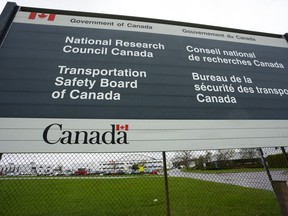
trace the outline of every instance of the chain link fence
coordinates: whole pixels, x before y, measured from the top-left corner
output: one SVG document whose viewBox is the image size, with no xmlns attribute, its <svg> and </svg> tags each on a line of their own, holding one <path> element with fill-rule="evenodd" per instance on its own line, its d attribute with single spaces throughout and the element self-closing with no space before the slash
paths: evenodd
<svg viewBox="0 0 288 216">
<path fill-rule="evenodd" d="M 110 215 L 182 215 L 281 215 L 281 211 L 271 185 L 271 180 L 288 181 L 288 172 L 286 159 L 281 148 L 263 148 L 264 160 L 268 166 L 268 175 L 263 166 L 263 161 L 258 149 L 231 149 L 198 151 L 162 152 L 112 153 L 54 153 L 44 154 L 40 153 L 26 154 L 3 154 L 0 164 L 0 215 Z M 166 159 L 166 168 L 164 170 L 163 155 Z"/>
</svg>

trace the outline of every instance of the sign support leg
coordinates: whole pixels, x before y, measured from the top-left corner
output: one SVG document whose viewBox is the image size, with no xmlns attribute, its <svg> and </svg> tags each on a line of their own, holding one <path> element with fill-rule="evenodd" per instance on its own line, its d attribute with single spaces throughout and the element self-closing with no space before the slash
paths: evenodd
<svg viewBox="0 0 288 216">
<path fill-rule="evenodd" d="M 279 203 L 281 209 L 282 215 L 288 215 L 288 188 L 286 182 L 287 181 L 273 181 L 273 180 L 268 167 L 265 160 L 263 152 L 261 148 L 259 148 L 259 150 L 261 157 L 262 162 L 268 176 L 270 182 L 272 186 L 274 192 Z M 285 151 L 285 156 L 287 156 L 286 153 Z M 284 150 L 281 147 L 282 151 Z M 286 158 L 287 160 L 287 157 Z"/>
<path fill-rule="evenodd" d="M 269 180 L 272 185 L 272 180 L 273 182 L 271 174 L 268 167 L 265 159 L 264 156 L 262 148 L 258 148 L 258 150 L 260 154 L 262 163 L 269 179 Z"/>
</svg>

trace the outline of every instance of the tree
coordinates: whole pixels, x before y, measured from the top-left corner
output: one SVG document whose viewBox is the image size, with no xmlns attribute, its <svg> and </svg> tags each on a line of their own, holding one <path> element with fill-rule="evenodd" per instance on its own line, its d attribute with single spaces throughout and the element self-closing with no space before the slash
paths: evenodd
<svg viewBox="0 0 288 216">
<path fill-rule="evenodd" d="M 183 151 L 178 154 L 180 155 L 178 155 L 173 159 L 178 162 L 176 163 L 179 165 L 183 165 L 188 171 L 188 169 L 190 166 L 191 162 L 196 160 L 195 156 L 194 158 L 193 156 L 193 152 L 191 151 Z"/>
<path fill-rule="evenodd" d="M 54 169 L 61 172 L 63 172 L 63 167 L 65 167 L 61 164 L 58 164 L 56 168 Z"/>
<path fill-rule="evenodd" d="M 245 149 L 240 149 L 239 153 L 242 160 L 243 159 L 250 159 L 259 158 L 259 153 L 257 149 L 255 148 L 249 148 Z"/>
<path fill-rule="evenodd" d="M 205 157 L 209 163 L 210 161 L 211 163 L 212 159 L 213 153 L 208 151 L 206 151 Z"/>
<path fill-rule="evenodd" d="M 218 164 L 218 167 L 216 168 L 225 169 L 226 169 L 230 167 L 231 166 L 231 162 L 230 160 L 234 157 L 235 151 L 236 150 L 230 149 L 223 149 L 221 150 L 217 150 L 217 151 L 214 156 L 215 156 L 216 160 Z"/>
<path fill-rule="evenodd" d="M 132 166 L 132 170 L 136 171 L 137 170 L 139 169 L 139 164 L 138 163 L 134 163 Z"/>
<path fill-rule="evenodd" d="M 223 149 L 221 150 L 217 150 L 216 154 L 215 152 L 215 157 L 217 161 L 223 160 L 227 161 L 225 160 L 229 160 L 234 157 L 235 151 L 234 149 Z"/>
<path fill-rule="evenodd" d="M 208 151 L 206 151 L 205 155 L 201 155 L 197 158 L 195 162 L 196 164 L 196 168 L 199 169 L 206 169 L 206 166 L 208 162 L 211 162 L 212 158 L 212 153 Z"/>
</svg>

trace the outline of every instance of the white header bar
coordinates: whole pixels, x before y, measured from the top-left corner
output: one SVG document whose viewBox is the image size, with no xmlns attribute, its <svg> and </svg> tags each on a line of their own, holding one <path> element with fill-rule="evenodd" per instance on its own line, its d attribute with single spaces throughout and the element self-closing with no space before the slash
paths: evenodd
<svg viewBox="0 0 288 216">
<path fill-rule="evenodd" d="M 250 44 L 288 48 L 288 44 L 284 38 L 276 38 L 230 32 L 198 28 L 165 24 L 124 20 L 117 19 L 99 18 L 92 17 L 72 16 L 56 14 L 49 14 L 30 12 L 25 12 L 19 11 L 15 18 L 14 23 L 23 23 L 44 25 L 63 26 L 67 27 L 88 28 L 102 29 L 115 30 L 139 32 L 151 33 L 158 34 L 166 34 L 170 35 L 197 38 L 234 42 Z"/>
</svg>

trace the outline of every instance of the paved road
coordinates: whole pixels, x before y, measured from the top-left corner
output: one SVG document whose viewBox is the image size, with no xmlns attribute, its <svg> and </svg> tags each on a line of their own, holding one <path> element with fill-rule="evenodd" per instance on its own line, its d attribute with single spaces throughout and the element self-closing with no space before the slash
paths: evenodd
<svg viewBox="0 0 288 216">
<path fill-rule="evenodd" d="M 266 172 L 265 171 L 261 172 L 253 172 L 231 173 L 214 174 L 194 173 L 187 173 L 177 169 L 173 169 L 168 172 L 169 177 L 170 176 L 179 177 L 185 177 L 189 178 L 205 180 L 209 181 L 229 184 L 261 189 L 272 190 L 272 187 Z M 288 173 L 284 171 L 270 171 L 273 180 L 275 180 L 288 181 Z"/>
</svg>

